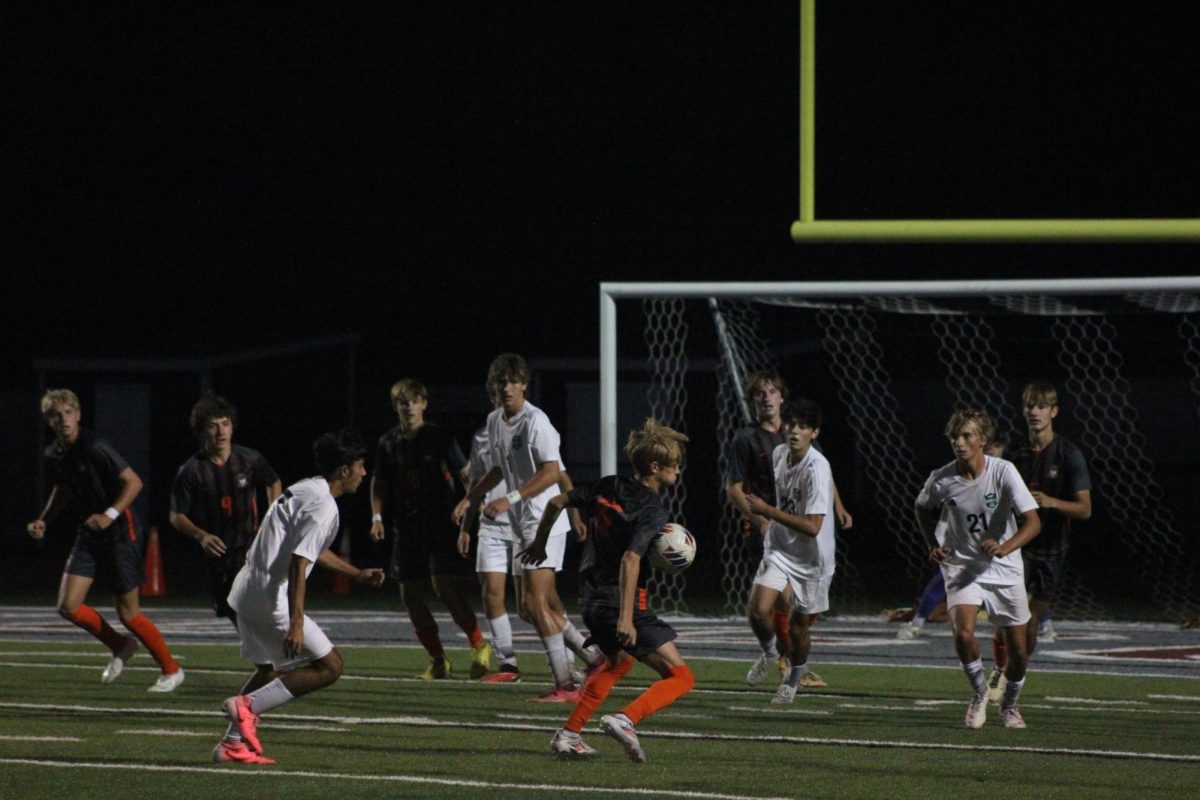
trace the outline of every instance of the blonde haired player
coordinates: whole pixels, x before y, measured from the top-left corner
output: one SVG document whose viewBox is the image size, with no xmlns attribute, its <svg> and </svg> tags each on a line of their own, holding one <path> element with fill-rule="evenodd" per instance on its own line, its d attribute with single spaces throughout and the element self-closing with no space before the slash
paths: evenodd
<svg viewBox="0 0 1200 800">
<path fill-rule="evenodd" d="M 985 723 L 989 693 L 974 632 L 980 605 L 1003 632 L 1009 652 L 1006 685 L 1001 703 L 1001 715 L 1006 728 L 1022 728 L 1026 726 L 1017 704 L 1024 681 L 1027 661 L 1025 627 L 1030 618 L 1020 548 L 1040 532 L 1036 503 L 1014 465 L 1005 460 L 985 455 L 984 450 L 995 428 L 990 416 L 978 409 L 957 410 L 948 420 L 945 430 L 956 459 L 931 473 L 915 501 L 915 516 L 922 535 L 930 551 L 930 558 L 941 567 L 946 583 L 948 608 L 954 630 L 956 650 L 973 691 L 965 718 L 966 727 L 979 729 Z M 945 511 L 945 527 L 936 524 Z M 943 538 L 934 539 L 935 524 Z"/>
</svg>

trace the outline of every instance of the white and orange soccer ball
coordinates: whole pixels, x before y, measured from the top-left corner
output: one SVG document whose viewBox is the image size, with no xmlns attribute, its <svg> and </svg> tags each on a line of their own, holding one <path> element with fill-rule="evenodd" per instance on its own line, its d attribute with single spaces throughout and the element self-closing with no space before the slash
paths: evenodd
<svg viewBox="0 0 1200 800">
<path fill-rule="evenodd" d="M 696 552 L 696 541 L 687 529 L 676 523 L 668 523 L 654 539 L 648 552 L 649 561 L 655 568 L 668 573 L 677 573 L 683 571 L 693 563 Z"/>
</svg>

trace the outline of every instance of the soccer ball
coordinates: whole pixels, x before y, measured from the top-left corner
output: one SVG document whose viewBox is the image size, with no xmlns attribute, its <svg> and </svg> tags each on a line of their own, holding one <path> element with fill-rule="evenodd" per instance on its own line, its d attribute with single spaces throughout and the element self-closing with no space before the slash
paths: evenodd
<svg viewBox="0 0 1200 800">
<path fill-rule="evenodd" d="M 686 528 L 676 523 L 668 523 L 654 539 L 648 552 L 649 561 L 655 568 L 668 573 L 678 573 L 690 566 L 695 558 L 696 544 L 694 537 Z"/>
</svg>

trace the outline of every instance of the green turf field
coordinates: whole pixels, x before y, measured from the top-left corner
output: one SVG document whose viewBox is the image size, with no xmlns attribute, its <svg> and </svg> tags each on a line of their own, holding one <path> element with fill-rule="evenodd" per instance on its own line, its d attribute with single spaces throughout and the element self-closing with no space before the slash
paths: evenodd
<svg viewBox="0 0 1200 800">
<path fill-rule="evenodd" d="M 486 687 L 459 679 L 429 684 L 409 678 L 425 666 L 423 654 L 412 647 L 343 647 L 347 673 L 337 685 L 264 715 L 259 734 L 274 767 L 212 764 L 210 750 L 225 729 L 219 702 L 237 688 L 248 671 L 232 645 L 181 645 L 175 649 L 188 673 L 186 683 L 172 695 L 147 694 L 157 671 L 144 653 L 136 656 L 116 684 L 98 683 L 108 655 L 91 642 L 1 642 L 0 654 L 0 798 L 180 798 L 415 797 L 544 798 L 548 797 L 1057 798 L 1183 798 L 1200 796 L 1200 683 L 1194 681 L 1032 672 L 1022 703 L 1029 729 L 1004 730 L 994 706 L 983 731 L 964 729 L 965 680 L 958 670 L 939 668 L 822 666 L 831 688 L 804 693 L 792 707 L 771 706 L 771 689 L 749 690 L 744 683 L 745 663 L 692 659 L 698 690 L 639 726 L 649 763 L 636 765 L 591 722 L 584 738 L 601 752 L 587 763 L 558 761 L 547 753 L 549 739 L 570 708 L 524 702 L 546 682 L 528 656 L 524 684 Z M 652 675 L 638 666 L 601 709 L 618 711 Z"/>
</svg>

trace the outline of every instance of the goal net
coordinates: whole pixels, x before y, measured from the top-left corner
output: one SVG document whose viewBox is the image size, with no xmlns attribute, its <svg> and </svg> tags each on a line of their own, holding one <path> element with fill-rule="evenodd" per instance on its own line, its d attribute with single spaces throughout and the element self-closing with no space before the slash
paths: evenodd
<svg viewBox="0 0 1200 800">
<path fill-rule="evenodd" d="M 602 448 L 613 449 L 615 413 L 607 406 L 615 356 L 646 356 L 652 387 L 649 405 L 656 415 L 692 436 L 688 462 L 678 488 L 666 499 L 673 518 L 689 526 L 700 542 L 697 564 L 684 575 L 655 577 L 665 610 L 712 609 L 743 615 L 757 560 L 742 534 L 740 516 L 724 493 L 735 433 L 754 421 L 742 398 L 742 379 L 753 369 L 776 368 L 785 376 L 793 396 L 810 396 L 824 407 L 821 441 L 854 526 L 839 532 L 832 610 L 866 612 L 912 603 L 933 571 L 913 517 L 913 501 L 928 473 L 954 457 L 942 433 L 945 421 L 957 406 L 981 406 L 1015 444 L 1027 436 L 1020 397 L 1024 384 L 1038 379 L 1056 385 L 1061 399 L 1054 431 L 1082 447 L 1092 479 L 1093 517 L 1073 524 L 1064 581 L 1051 612 L 1058 618 L 1180 618 L 1200 612 L 1200 543 L 1193 523 L 1200 509 L 1195 487 L 1200 471 L 1200 278 L 1157 279 L 855 284 L 607 284 L 602 287 Z M 614 460 L 606 451 L 601 469 L 612 472 Z M 640 344 L 627 335 L 629 327 L 642 333 Z"/>
</svg>

